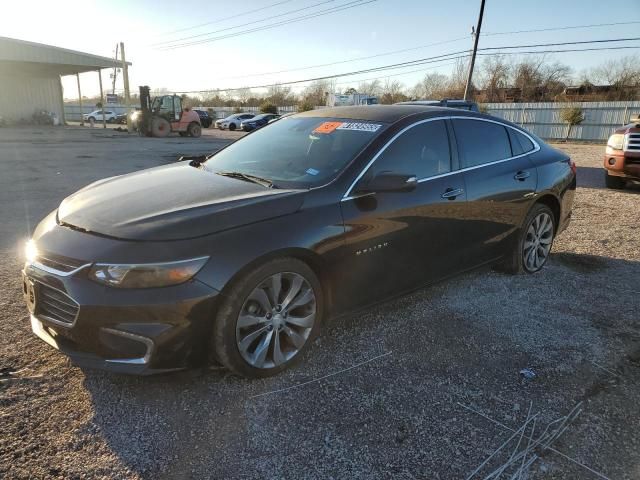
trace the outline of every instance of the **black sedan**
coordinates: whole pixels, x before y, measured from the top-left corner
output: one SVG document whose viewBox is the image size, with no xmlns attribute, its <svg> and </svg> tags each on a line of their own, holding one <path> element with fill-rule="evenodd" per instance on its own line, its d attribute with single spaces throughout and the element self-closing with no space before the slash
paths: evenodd
<svg viewBox="0 0 640 480">
<path fill-rule="evenodd" d="M 27 261 L 23 270 L 24 292 L 34 333 L 81 364 L 131 373 L 150 373 L 182 368 L 212 359 L 245 377 L 264 377 L 280 372 L 303 355 L 327 318 L 486 264 L 496 265 L 510 273 L 537 273 L 547 261 L 554 237 L 568 225 L 576 186 L 575 165 L 568 157 L 514 124 L 477 113 L 445 108 L 394 105 L 332 108 L 295 114 L 243 138 L 212 155 L 95 182 L 67 198 L 39 224 L 27 246 Z"/>
<path fill-rule="evenodd" d="M 267 124 L 271 121 L 279 118 L 280 116 L 276 114 L 259 114 L 250 119 L 242 121 L 241 125 L 242 131 L 248 132 L 254 130 L 263 126 Z"/>
<path fill-rule="evenodd" d="M 197 113 L 200 118 L 201 126 L 204 128 L 208 128 L 212 125 L 213 121 L 213 119 L 209 114 L 207 111 L 195 109 L 193 110 Z"/>
</svg>

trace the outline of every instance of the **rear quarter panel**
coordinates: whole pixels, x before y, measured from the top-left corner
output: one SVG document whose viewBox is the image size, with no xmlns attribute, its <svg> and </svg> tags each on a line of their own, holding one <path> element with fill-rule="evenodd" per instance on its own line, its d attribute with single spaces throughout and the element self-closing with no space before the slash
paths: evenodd
<svg viewBox="0 0 640 480">
<path fill-rule="evenodd" d="M 570 165 L 570 158 L 566 153 L 554 148 L 539 140 L 541 149 L 530 156 L 532 162 L 536 165 L 538 172 L 537 198 L 547 195 L 551 195 L 558 200 L 560 207 L 560 214 L 558 232 L 562 231 L 566 226 L 570 217 L 575 195 L 576 185 L 576 176 L 573 172 Z"/>
</svg>

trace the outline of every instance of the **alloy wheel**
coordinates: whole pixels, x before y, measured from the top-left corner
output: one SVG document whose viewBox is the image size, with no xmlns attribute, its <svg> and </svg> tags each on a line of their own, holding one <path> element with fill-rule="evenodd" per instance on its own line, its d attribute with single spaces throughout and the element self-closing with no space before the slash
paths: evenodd
<svg viewBox="0 0 640 480">
<path fill-rule="evenodd" d="M 543 266 L 547 259 L 553 242 L 554 228 L 553 220 L 548 212 L 540 212 L 533 220 L 528 227 L 524 241 L 523 250 L 524 267 L 530 272 L 534 272 L 538 270 Z"/>
<path fill-rule="evenodd" d="M 245 300 L 236 322 L 236 341 L 238 350 L 245 361 L 255 368 L 266 369 L 277 367 L 291 360 L 304 346 L 313 328 L 317 313 L 316 296 L 310 284 L 302 275 L 292 272 L 282 272 L 270 276 L 257 286 Z"/>
</svg>

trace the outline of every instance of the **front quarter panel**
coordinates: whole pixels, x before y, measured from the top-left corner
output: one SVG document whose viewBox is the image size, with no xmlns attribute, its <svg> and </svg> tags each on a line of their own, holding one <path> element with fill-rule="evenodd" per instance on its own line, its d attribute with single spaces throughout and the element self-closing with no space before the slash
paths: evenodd
<svg viewBox="0 0 640 480">
<path fill-rule="evenodd" d="M 217 290 L 223 290 L 231 280 L 250 266 L 268 258 L 289 255 L 306 257 L 311 256 L 320 264 L 327 268 L 327 272 L 336 264 L 340 249 L 344 242 L 344 230 L 338 202 L 334 204 L 307 206 L 294 214 L 281 217 L 219 233 L 207 238 L 206 250 L 210 252 L 211 259 L 199 273 L 197 278 Z"/>
</svg>

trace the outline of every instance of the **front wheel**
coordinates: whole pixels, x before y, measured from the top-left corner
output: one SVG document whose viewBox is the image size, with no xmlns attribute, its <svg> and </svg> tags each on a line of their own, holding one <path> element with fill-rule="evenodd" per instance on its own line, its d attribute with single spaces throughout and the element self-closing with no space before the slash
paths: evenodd
<svg viewBox="0 0 640 480">
<path fill-rule="evenodd" d="M 507 258 L 501 266 L 501 269 L 508 273 L 516 274 L 521 272 L 534 273 L 540 270 L 546 263 L 548 259 L 555 235 L 555 229 L 554 214 L 548 206 L 541 204 L 535 204 L 529 212 L 525 220 L 524 225 L 513 249 Z"/>
<path fill-rule="evenodd" d="M 626 183 L 624 179 L 620 177 L 611 175 L 610 176 L 606 170 L 605 172 L 605 183 L 607 188 L 612 189 L 622 189 L 625 187 Z"/>
<path fill-rule="evenodd" d="M 212 347 L 215 358 L 232 371 L 247 378 L 260 378 L 276 375 L 298 360 L 318 333 L 323 313 L 323 294 L 319 280 L 310 267 L 300 260 L 289 258 L 281 258 L 265 263 L 248 273 L 234 284 L 225 296 L 216 316 L 213 330 Z"/>
<path fill-rule="evenodd" d="M 236 129 L 236 125 L 234 123 L 230 123 L 228 127 L 229 130 L 231 131 L 235 131 Z"/>
</svg>

